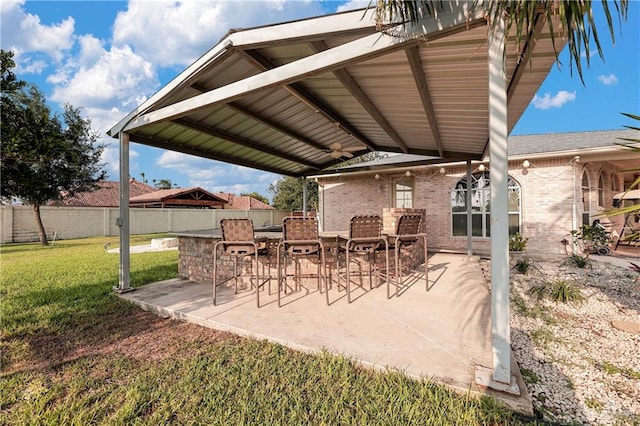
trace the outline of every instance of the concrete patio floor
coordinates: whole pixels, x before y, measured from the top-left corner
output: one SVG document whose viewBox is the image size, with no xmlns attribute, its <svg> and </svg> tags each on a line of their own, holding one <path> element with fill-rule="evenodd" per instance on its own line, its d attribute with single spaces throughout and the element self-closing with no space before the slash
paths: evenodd
<svg viewBox="0 0 640 426">
<path fill-rule="evenodd" d="M 299 350 L 312 353 L 324 350 L 350 358 L 362 365 L 380 369 L 395 369 L 415 378 L 430 378 L 459 391 L 490 394 L 523 413 L 532 415 L 532 405 L 516 363 L 512 361 L 512 370 L 521 391 L 520 397 L 480 388 L 474 384 L 476 366 L 492 367 L 490 295 L 477 260 L 460 254 L 436 253 L 429 257 L 429 292 L 425 290 L 424 279 L 413 279 L 397 298 L 387 299 L 386 283 L 367 291 L 354 286 L 353 303 L 347 304 L 346 291 L 339 291 L 335 285 L 330 291 L 330 307 L 325 304 L 325 295 L 315 290 L 291 293 L 284 298 L 282 307 L 278 308 L 275 296 L 261 291 L 261 308 L 256 308 L 255 291 L 245 291 L 234 296 L 232 288 L 219 287 L 218 306 L 212 306 L 212 285 L 175 279 L 150 284 L 119 296 L 163 316 L 175 318 L 211 328 L 278 343 Z M 271 284 L 275 291 L 275 279 Z"/>
</svg>

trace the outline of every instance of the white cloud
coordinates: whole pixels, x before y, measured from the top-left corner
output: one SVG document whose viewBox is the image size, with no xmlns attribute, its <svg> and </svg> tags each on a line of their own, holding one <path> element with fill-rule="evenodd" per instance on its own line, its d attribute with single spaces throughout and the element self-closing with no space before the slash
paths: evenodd
<svg viewBox="0 0 640 426">
<path fill-rule="evenodd" d="M 115 105 L 118 109 L 131 110 L 145 100 L 148 95 L 158 88 L 159 84 L 156 74 L 151 64 L 132 52 L 128 45 L 121 48 L 114 47 L 109 51 L 102 54 L 96 62 L 89 66 L 79 66 L 73 75 L 66 83 L 62 77 L 55 80 L 64 84 L 57 86 L 52 93 L 51 100 L 60 103 L 69 103 L 86 107 L 100 107 L 109 110 Z M 95 55 L 95 44 L 92 40 L 88 55 Z M 79 61 L 83 62 L 82 54 Z M 70 64 L 71 69 L 76 64 Z"/>
<path fill-rule="evenodd" d="M 306 1 L 267 0 L 259 1 L 221 1 L 217 0 L 187 1 L 164 0 L 151 2 L 143 0 L 130 0 L 127 10 L 119 13 L 114 24 L 113 43 L 117 45 L 129 44 L 136 53 L 160 67 L 183 66 L 191 63 L 216 44 L 232 28 L 249 27 L 316 15 L 323 13 L 318 2 Z"/>
<path fill-rule="evenodd" d="M 608 75 L 602 75 L 598 76 L 598 80 L 601 82 L 605 85 L 614 85 L 618 83 L 618 80 L 615 74 L 612 74 Z"/>
<path fill-rule="evenodd" d="M 555 96 L 551 96 L 549 93 L 545 93 L 542 97 L 535 95 L 532 101 L 533 105 L 538 109 L 560 108 L 561 107 L 568 102 L 575 100 L 576 96 L 576 92 L 559 91 Z"/>
<path fill-rule="evenodd" d="M 268 185 L 278 177 L 273 174 L 240 166 L 227 164 L 172 151 L 164 151 L 156 162 L 157 166 L 171 170 L 185 176 L 190 186 L 197 186 L 212 192 L 231 192 L 239 194 L 245 192 L 254 192 L 265 193 Z"/>
<path fill-rule="evenodd" d="M 18 66 L 20 57 L 27 57 L 31 53 L 38 52 L 45 53 L 57 62 L 62 60 L 65 52 L 72 48 L 74 41 L 73 35 L 76 21 L 70 16 L 58 23 L 50 25 L 42 25 L 39 16 L 26 13 L 23 9 L 24 1 L 2 1 L 0 10 L 0 18 L 2 22 L 2 43 L 3 49 L 13 51 L 16 55 L 14 59 Z M 22 69 L 17 66 L 16 72 L 41 71 L 41 68 L 28 68 Z"/>
<path fill-rule="evenodd" d="M 375 5 L 375 3 L 374 3 L 369 0 L 351 0 L 337 8 L 337 12 L 341 12 L 350 10 L 359 9 L 367 7 L 372 4 Z"/>
<path fill-rule="evenodd" d="M 109 180 L 119 180 L 119 157 L 120 153 L 119 148 L 119 143 L 114 139 L 113 142 L 106 143 L 101 156 L 101 162 L 105 164 L 105 170 L 107 171 Z M 130 175 L 135 177 L 136 175 L 135 171 L 139 168 L 138 164 L 136 160 L 139 156 L 138 152 L 130 148 L 129 152 L 130 164 L 129 166 L 130 170 Z"/>
</svg>

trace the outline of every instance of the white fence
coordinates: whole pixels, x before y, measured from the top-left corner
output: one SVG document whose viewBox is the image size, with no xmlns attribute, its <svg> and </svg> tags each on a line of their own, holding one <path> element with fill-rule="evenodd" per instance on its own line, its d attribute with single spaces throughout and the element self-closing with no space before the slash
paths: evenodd
<svg viewBox="0 0 640 426">
<path fill-rule="evenodd" d="M 130 234 L 178 232 L 219 228 L 220 219 L 231 217 L 250 217 L 256 227 L 265 226 L 280 225 L 283 218 L 291 214 L 291 211 L 265 210 L 253 210 L 249 211 L 218 209 L 152 209 L 130 208 Z M 119 236 L 119 229 L 116 223 L 119 213 L 119 208 L 65 207 L 54 207 L 42 206 L 41 211 L 42 220 L 49 239 L 70 239 L 97 236 Z M 5 206 L 0 209 L 0 244 L 38 241 L 38 236 L 31 206 Z"/>
</svg>

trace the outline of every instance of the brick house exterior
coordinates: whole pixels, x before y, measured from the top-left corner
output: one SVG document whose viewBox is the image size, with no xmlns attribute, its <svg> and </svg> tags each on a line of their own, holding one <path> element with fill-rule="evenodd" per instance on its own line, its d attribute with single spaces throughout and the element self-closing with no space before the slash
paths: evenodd
<svg viewBox="0 0 640 426">
<path fill-rule="evenodd" d="M 635 175 L 620 171 L 640 164 L 640 154 L 618 147 L 621 137 L 638 137 L 631 131 L 608 131 L 510 137 L 509 142 L 509 175 L 519 188 L 520 208 L 513 220 L 518 222 L 519 232 L 528 240 L 527 253 L 541 255 L 557 255 L 566 253 L 561 241 L 568 237 L 571 230 L 595 219 L 596 215 L 610 208 L 613 195 L 624 190 Z M 416 156 L 399 155 L 376 162 L 363 163 L 347 168 L 342 172 L 317 176 L 319 187 L 320 220 L 325 231 L 343 231 L 347 229 L 349 218 L 357 214 L 382 214 L 384 208 L 396 207 L 396 182 L 406 182 L 412 187 L 412 208 L 424 209 L 429 246 L 434 249 L 465 251 L 467 246 L 466 229 L 464 235 L 454 236 L 452 197 L 457 184 L 466 178 L 466 163 L 426 164 L 424 156 L 421 163 Z M 479 236 L 472 239 L 474 250 L 481 254 L 490 252 L 490 236 Z M 619 216 L 610 219 L 614 230 L 621 230 L 623 218 Z M 472 168 L 479 177 L 479 162 L 473 162 Z M 491 163 L 485 162 L 484 167 L 489 168 Z M 529 167 L 522 167 L 525 159 Z"/>
</svg>

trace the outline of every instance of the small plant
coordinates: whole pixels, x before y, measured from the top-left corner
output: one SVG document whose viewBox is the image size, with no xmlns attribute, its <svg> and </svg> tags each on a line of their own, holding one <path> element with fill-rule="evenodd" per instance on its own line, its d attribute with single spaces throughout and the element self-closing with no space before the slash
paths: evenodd
<svg viewBox="0 0 640 426">
<path fill-rule="evenodd" d="M 598 412 L 601 412 L 604 408 L 604 404 L 600 401 L 594 398 L 589 398 L 585 400 L 585 404 L 587 407 L 592 409 Z"/>
<path fill-rule="evenodd" d="M 523 274 L 527 274 L 532 265 L 532 263 L 530 259 L 526 258 L 521 258 L 516 261 L 514 267 L 518 273 Z"/>
<path fill-rule="evenodd" d="M 529 384 L 535 384 L 539 382 L 539 378 L 537 374 L 532 370 L 525 368 L 521 368 L 521 373 L 524 381 Z"/>
<path fill-rule="evenodd" d="M 521 234 L 519 233 L 515 233 L 515 234 L 510 236 L 509 239 L 509 251 L 517 252 L 521 252 L 525 250 L 527 244 L 528 238 L 523 238 Z"/>
<path fill-rule="evenodd" d="M 538 300 L 547 299 L 556 302 L 568 303 L 573 302 L 583 302 L 584 298 L 575 282 L 564 279 L 557 279 L 534 286 L 529 289 L 529 295 L 538 299 Z"/>
<path fill-rule="evenodd" d="M 583 269 L 590 266 L 591 262 L 589 258 L 576 253 L 570 255 L 566 262 L 569 266 L 570 265 Z"/>
</svg>

